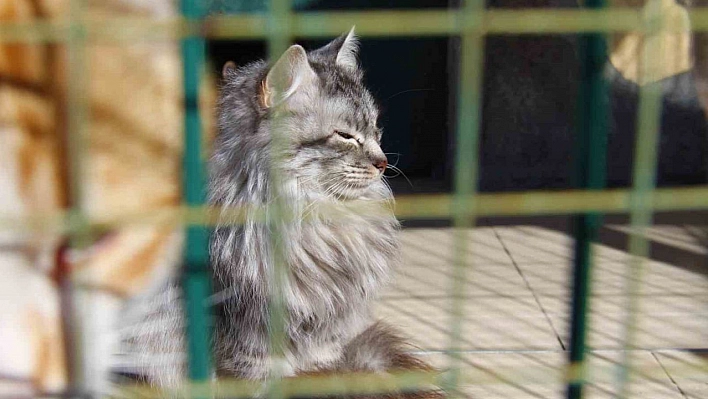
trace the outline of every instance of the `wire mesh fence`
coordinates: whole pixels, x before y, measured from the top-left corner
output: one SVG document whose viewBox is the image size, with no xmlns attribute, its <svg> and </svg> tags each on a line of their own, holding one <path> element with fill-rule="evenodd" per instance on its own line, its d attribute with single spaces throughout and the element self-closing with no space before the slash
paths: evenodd
<svg viewBox="0 0 708 399">
<path fill-rule="evenodd" d="M 685 378 L 705 383 L 706 364 L 675 348 L 706 349 L 699 339 L 708 337 L 705 272 L 684 274 L 673 266 L 648 259 L 652 216 L 656 211 L 708 209 L 708 186 L 655 188 L 662 91 L 660 81 L 640 86 L 632 186 L 627 189 L 604 189 L 607 128 L 606 34 L 637 30 L 646 36 L 640 47 L 638 76 L 651 76 L 663 50 L 660 32 L 686 29 L 675 20 L 662 18 L 662 1 L 650 1 L 640 8 L 609 8 L 602 2 L 587 2 L 580 9 L 487 9 L 482 1 L 469 1 L 457 9 L 301 12 L 307 1 L 248 2 L 183 0 L 181 16 L 167 13 L 159 17 L 90 15 L 91 2 L 74 0 L 65 18 L 0 23 L 0 43 L 66 45 L 66 119 L 68 208 L 23 216 L 3 215 L 1 229 L 13 232 L 48 232 L 69 238 L 67 249 L 82 249 L 117 227 L 154 226 L 185 228 L 182 281 L 186 300 L 189 384 L 169 396 L 230 397 L 265 395 L 281 397 L 368 393 L 440 385 L 452 396 L 458 395 L 554 397 L 565 384 L 568 398 L 581 398 L 586 392 L 633 398 L 655 383 L 657 397 L 671 397 L 677 393 L 658 382 L 668 375 L 683 397 L 700 397 L 702 391 L 686 391 L 675 380 Z M 453 194 L 397 196 L 395 214 L 402 219 L 451 219 L 453 229 L 405 230 L 402 234 L 404 267 L 378 306 L 378 316 L 395 321 L 413 334 L 423 356 L 436 359 L 441 371 L 307 376 L 283 379 L 276 365 L 265 389 L 260 382 L 223 379 L 213 383 L 212 314 L 206 305 L 211 294 L 208 253 L 208 227 L 244 223 L 246 214 L 271 227 L 275 260 L 279 260 L 279 223 L 287 218 L 280 203 L 224 209 L 205 206 L 205 133 L 199 86 L 205 83 L 205 39 L 266 39 L 269 59 L 277 60 L 295 38 L 330 38 L 355 26 L 360 37 L 427 36 L 458 36 L 460 42 Z M 89 53 L 95 44 L 122 46 L 135 42 L 181 40 L 184 123 L 182 202 L 143 211 L 138 208 L 128 212 L 95 212 L 85 203 L 88 147 L 93 145 L 88 133 L 89 106 L 87 73 Z M 578 173 L 575 190 L 508 193 L 477 193 L 485 35 L 579 33 L 582 64 L 576 159 Z M 92 345 L 90 325 L 79 319 L 89 312 L 70 312 L 65 339 L 69 341 L 70 393 L 87 390 Z M 549 230 L 520 227 L 473 229 L 479 216 L 570 215 L 574 218 L 573 238 Z M 629 213 L 627 253 L 597 244 L 602 214 Z M 271 348 L 285 349 L 283 301 L 277 288 L 270 303 Z M 697 8 L 686 12 L 692 31 L 708 30 L 708 10 Z M 659 340 L 668 320 L 678 323 L 695 316 L 675 341 Z M 673 288 L 692 296 L 688 306 L 671 296 L 646 299 L 646 292 L 671 292 Z M 134 396 L 166 394 L 151 387 L 123 386 L 121 394 Z M 70 294 L 82 284 L 64 269 L 58 278 Z M 78 294 L 61 303 L 66 309 L 89 307 Z M 287 273 L 281 266 L 271 277 L 280 288 Z M 370 209 L 365 202 L 352 201 L 346 205 L 362 213 Z M 640 299 L 666 313 L 645 312 Z M 278 180 L 277 158 L 270 178 Z M 559 268 L 533 267 L 550 261 Z M 496 391 L 500 381 L 513 389 Z M 528 290 L 528 295 L 509 295 L 516 290 Z M 647 347 L 658 348 L 649 354 L 639 350 Z M 495 345 L 508 339 L 515 345 Z M 492 294 L 505 299 L 488 300 Z M 338 208 L 328 211 L 336 218 Z"/>
</svg>

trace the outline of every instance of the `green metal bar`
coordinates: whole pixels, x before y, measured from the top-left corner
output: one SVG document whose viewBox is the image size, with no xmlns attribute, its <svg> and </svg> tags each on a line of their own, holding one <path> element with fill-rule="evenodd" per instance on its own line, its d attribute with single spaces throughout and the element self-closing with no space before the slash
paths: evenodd
<svg viewBox="0 0 708 399">
<path fill-rule="evenodd" d="M 630 258 L 627 265 L 629 269 L 627 280 L 628 301 L 624 335 L 622 342 L 625 349 L 619 368 L 618 377 L 618 398 L 626 398 L 630 397 L 630 383 L 633 360 L 633 352 L 626 349 L 634 349 L 637 326 L 638 304 L 643 275 L 643 261 L 649 253 L 648 241 L 643 232 L 652 224 L 652 205 L 656 181 L 657 155 L 662 109 L 662 82 L 651 82 L 640 87 L 634 160 L 633 179 L 630 208 L 630 225 L 631 231 L 629 245 Z M 661 39 L 657 33 L 658 22 L 662 15 L 662 0 L 651 0 L 646 6 L 644 40 L 640 56 L 640 77 L 656 76 L 654 68 L 660 68 L 660 63 L 654 61 L 671 50 L 662 48 Z"/>
<path fill-rule="evenodd" d="M 86 47 L 87 33 L 85 27 L 85 11 L 87 7 L 86 0 L 72 0 L 70 4 L 69 29 L 66 33 L 67 43 L 68 71 L 66 92 L 67 110 L 66 119 L 68 135 L 67 156 L 69 165 L 68 178 L 69 204 L 71 208 L 69 212 L 69 222 L 74 228 L 69 234 L 69 247 L 80 249 L 89 245 L 91 239 L 87 215 L 85 213 L 85 194 L 84 187 L 87 156 L 88 152 L 87 121 L 88 109 L 87 92 L 87 60 Z M 70 390 L 78 394 L 87 394 L 90 387 L 89 375 L 91 371 L 86 361 L 92 338 L 88 335 L 86 316 L 88 315 L 87 308 L 92 305 L 84 301 L 73 272 L 67 281 L 61 282 L 62 286 L 70 288 L 67 313 L 71 320 L 64 325 L 70 329 L 67 335 L 70 339 L 66 349 L 71 349 L 69 370 Z"/>
<path fill-rule="evenodd" d="M 428 389 L 432 386 L 440 384 L 445 372 L 429 371 L 398 371 L 392 370 L 386 373 L 374 372 L 358 372 L 307 376 L 303 375 L 281 380 L 285 396 L 301 398 L 332 397 L 359 395 L 388 397 L 387 393 L 398 391 L 404 391 L 409 392 L 422 389 Z M 190 398 L 194 395 L 207 396 L 210 392 L 212 399 L 223 398 L 227 399 L 263 397 L 263 382 L 257 380 L 220 378 L 211 384 L 190 384 L 169 390 L 143 384 L 129 385 L 122 385 L 118 388 L 123 397 L 138 398 Z M 487 374 L 480 374 L 474 381 L 496 382 Z"/>
<path fill-rule="evenodd" d="M 482 11 L 482 22 L 474 27 L 467 27 L 459 22 L 458 11 L 450 10 L 376 10 L 349 12 L 302 12 L 292 13 L 290 33 L 294 36 L 306 38 L 324 38 L 339 34 L 343 27 L 356 25 L 358 35 L 363 37 L 418 36 L 440 36 L 457 35 L 469 28 L 488 34 L 531 34 L 612 32 L 642 31 L 642 9 L 614 8 L 609 9 L 495 9 Z M 199 35 L 214 39 L 263 39 L 269 35 L 269 16 L 260 14 L 241 14 L 237 15 L 207 17 L 206 25 L 182 18 L 169 18 L 157 20 L 146 17 L 114 17 L 110 19 L 88 19 L 85 23 L 91 42 L 105 43 L 126 41 L 173 40 Z M 35 22 L 0 22 L 0 42 L 40 43 L 66 41 L 69 27 L 66 21 L 39 21 Z M 696 32 L 708 32 L 708 7 L 688 9 L 691 28 Z M 669 32 L 679 28 L 667 27 Z"/>
<path fill-rule="evenodd" d="M 473 205 L 467 212 L 478 216 L 533 215 L 565 215 L 590 212 L 619 214 L 630 212 L 631 190 L 625 189 L 599 190 L 532 191 L 513 193 L 477 193 Z M 157 209 L 146 212 L 122 213 L 87 217 L 84 221 L 92 232 L 100 233 L 111 229 L 132 226 L 166 226 L 199 225 L 211 227 L 217 224 L 234 225 L 243 224 L 246 211 L 264 216 L 265 209 L 257 207 L 229 207 L 189 206 L 183 205 Z M 407 219 L 450 219 L 453 215 L 454 195 L 445 194 L 397 195 L 395 213 L 397 217 Z M 60 211 L 20 217 L 0 215 L 0 231 L 33 232 L 46 232 L 54 234 L 69 234 L 83 227 L 76 223 L 71 212 Z M 657 188 L 652 194 L 651 207 L 656 211 L 692 211 L 708 210 L 708 185 L 688 187 Z M 361 204 L 354 203 L 347 205 L 355 209 Z M 326 205 L 321 212 L 328 212 Z"/>
<path fill-rule="evenodd" d="M 188 350 L 188 366 L 190 379 L 196 382 L 205 382 L 210 379 L 212 371 L 211 344 L 211 320 L 206 304 L 211 291 L 208 261 L 208 232 L 204 226 L 187 226 L 184 250 L 184 268 L 183 283 L 186 305 L 186 327 Z M 184 83 L 185 142 L 183 165 L 183 189 L 184 201 L 189 205 L 202 205 L 205 201 L 205 185 L 204 154 L 202 146 L 201 121 L 199 113 L 199 84 L 204 65 L 205 51 L 204 39 L 197 36 L 183 38 L 182 48 Z M 182 0 L 181 7 L 184 17 L 196 21 L 204 17 L 205 12 L 201 0 Z"/>
<path fill-rule="evenodd" d="M 603 76 L 604 67 L 606 62 L 606 42 L 602 33 L 582 34 L 579 39 L 580 79 L 578 97 L 578 130 L 576 158 L 576 184 L 580 187 L 591 189 L 602 189 L 605 185 L 608 111 L 609 111 L 607 84 Z M 569 361 L 574 378 L 568 385 L 567 394 L 568 399 L 578 399 L 583 397 L 586 343 L 588 301 L 591 294 L 591 268 L 592 262 L 591 243 L 596 240 L 602 217 L 597 213 L 587 213 L 576 216 L 574 220 L 575 243 L 574 248 L 574 267 Z M 587 0 L 585 6 L 589 8 L 600 8 L 605 6 L 604 0 Z"/>
<path fill-rule="evenodd" d="M 77 230 L 72 234 L 71 243 L 72 247 L 82 248 L 89 245 L 90 237 L 86 216 L 83 211 L 85 198 L 83 184 L 85 176 L 85 166 L 88 153 L 87 121 L 88 111 L 86 78 L 88 69 L 87 65 L 86 46 L 87 34 L 84 24 L 84 12 L 86 5 L 86 0 L 75 0 L 71 1 L 70 16 L 71 25 L 68 34 L 69 39 L 67 48 L 68 56 L 67 107 L 68 150 L 69 172 L 69 195 L 72 208 L 70 216 Z"/>
<path fill-rule="evenodd" d="M 353 373 L 330 375 L 301 376 L 283 380 L 284 388 L 288 397 L 310 398 L 315 397 L 336 397 L 358 395 L 370 397 L 374 394 L 390 392 L 395 389 L 409 392 L 435 384 L 441 384 L 446 377 L 446 372 L 392 371 L 388 373 Z M 536 386 L 543 383 L 553 385 L 566 381 L 561 373 L 565 368 L 551 370 L 544 367 L 529 368 L 528 364 L 518 364 L 499 365 L 492 370 L 485 368 L 468 368 L 461 378 L 463 384 L 489 388 L 493 392 L 503 384 L 513 383 L 522 386 L 529 384 Z M 262 381 L 221 378 L 214 382 L 213 398 L 252 398 L 262 395 Z M 164 390 L 146 385 L 122 385 L 118 388 L 123 397 L 138 398 L 156 397 L 189 398 L 189 394 L 196 392 L 201 393 L 207 384 L 191 384 L 188 390 L 183 387 L 173 390 Z M 686 363 L 672 368 L 672 372 L 685 378 L 700 380 L 708 373 L 708 365 L 704 365 Z M 637 365 L 636 373 L 647 381 L 656 381 L 666 377 L 666 372 L 652 364 Z M 616 364 L 599 364 L 593 367 L 593 374 L 604 380 L 616 371 Z M 469 355 L 491 353 L 487 350 L 469 351 Z"/>
<path fill-rule="evenodd" d="M 268 204 L 266 221 L 269 227 L 272 250 L 272 259 L 269 277 L 272 283 L 269 295 L 269 330 L 270 356 L 272 357 L 270 382 L 268 386 L 268 396 L 273 399 L 286 397 L 282 379 L 287 339 L 285 330 L 286 310 L 284 291 L 287 275 L 287 267 L 285 263 L 282 228 L 294 217 L 287 212 L 286 206 L 280 192 L 282 185 L 282 178 L 280 166 L 283 162 L 282 155 L 287 144 L 278 109 L 273 109 L 274 114 L 271 125 L 271 143 L 269 175 L 271 190 L 272 202 Z M 291 41 L 291 0 L 270 0 L 268 4 L 269 8 L 268 21 L 268 58 L 271 63 L 275 63 L 288 47 Z"/>
<path fill-rule="evenodd" d="M 458 23 L 466 27 L 460 39 L 460 62 L 455 163 L 454 191 L 452 207 L 453 223 L 456 229 L 453 243 L 454 259 L 454 270 L 451 289 L 452 294 L 450 316 L 450 341 L 448 353 L 450 360 L 450 369 L 449 380 L 442 386 L 452 395 L 456 395 L 459 384 L 462 361 L 460 347 L 464 314 L 466 274 L 471 265 L 466 262 L 467 247 L 471 242 L 469 229 L 474 225 L 476 217 L 470 210 L 475 209 L 478 174 L 478 156 L 483 68 L 484 37 L 479 30 L 475 29 L 482 21 L 482 13 L 484 9 L 484 0 L 467 0 L 464 4 L 462 13 Z"/>
</svg>

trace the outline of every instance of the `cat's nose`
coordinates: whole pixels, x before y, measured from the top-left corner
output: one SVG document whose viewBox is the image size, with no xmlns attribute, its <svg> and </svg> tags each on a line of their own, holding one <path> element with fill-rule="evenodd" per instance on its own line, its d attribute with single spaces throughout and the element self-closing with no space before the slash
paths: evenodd
<svg viewBox="0 0 708 399">
<path fill-rule="evenodd" d="M 373 166 L 377 168 L 382 174 L 386 168 L 388 164 L 387 158 L 384 156 L 383 158 L 379 158 L 373 161 Z"/>
</svg>

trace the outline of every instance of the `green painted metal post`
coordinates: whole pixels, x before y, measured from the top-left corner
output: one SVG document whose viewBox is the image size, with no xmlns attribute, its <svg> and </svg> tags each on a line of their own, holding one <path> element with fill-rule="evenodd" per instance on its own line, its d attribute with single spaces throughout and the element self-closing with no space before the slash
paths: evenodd
<svg viewBox="0 0 708 399">
<path fill-rule="evenodd" d="M 663 87 L 662 81 L 651 81 L 640 86 L 633 170 L 633 184 L 631 196 L 630 212 L 631 234 L 628 248 L 631 256 L 628 262 L 628 277 L 626 282 L 627 310 L 624 326 L 622 360 L 618 366 L 618 398 L 623 399 L 631 396 L 630 385 L 632 374 L 634 342 L 636 338 L 639 309 L 639 300 L 643 277 L 644 260 L 649 253 L 649 243 L 643 232 L 651 225 L 653 216 L 652 204 L 654 196 L 658 159 L 658 148 L 661 126 Z M 650 0 L 645 6 L 643 21 L 645 35 L 640 54 L 640 76 L 647 78 L 658 75 L 656 69 L 661 67 L 660 57 L 655 54 L 667 54 L 667 49 L 663 47 L 660 32 L 663 5 L 661 0 Z"/>
<path fill-rule="evenodd" d="M 293 216 L 287 213 L 287 208 L 280 193 L 282 178 L 281 167 L 283 150 L 287 144 L 282 125 L 280 115 L 276 109 L 272 118 L 271 143 L 271 155 L 269 169 L 273 200 L 268 206 L 268 225 L 270 234 L 269 239 L 272 246 L 271 262 L 273 267 L 269 270 L 272 290 L 269 294 L 269 331 L 270 355 L 275 359 L 284 360 L 287 339 L 286 332 L 286 307 L 284 294 L 287 272 L 284 257 L 284 247 L 282 230 L 284 225 L 289 224 Z M 269 13 L 268 22 L 268 35 L 267 40 L 269 63 L 275 63 L 288 47 L 291 40 L 291 20 L 292 6 L 290 0 L 269 0 L 267 5 Z M 275 361 L 271 369 L 271 380 L 268 386 L 268 397 L 272 399 L 284 398 L 286 396 L 281 379 L 284 371 L 280 368 L 285 361 Z"/>
<path fill-rule="evenodd" d="M 88 162 L 88 136 L 87 121 L 88 111 L 87 78 L 88 72 L 86 16 L 88 5 L 86 0 L 71 0 L 70 5 L 70 28 L 67 32 L 66 53 L 68 61 L 68 73 L 66 99 L 67 103 L 66 121 L 67 125 L 68 191 L 71 230 L 68 237 L 68 248 L 85 249 L 91 242 L 91 233 L 86 212 L 85 196 L 86 182 L 86 166 Z M 61 267 L 60 282 L 62 289 L 66 315 L 62 321 L 68 340 L 65 347 L 72 352 L 69 373 L 70 388 L 73 392 L 88 396 L 91 387 L 89 363 L 92 339 L 86 332 L 87 324 L 85 318 L 94 308 L 83 299 L 79 286 L 65 259 L 60 261 Z"/>
<path fill-rule="evenodd" d="M 207 382 L 211 375 L 211 322 L 205 300 L 210 294 L 210 276 L 208 264 L 208 232 L 204 226 L 187 226 L 184 253 L 184 266 L 183 285 L 186 301 L 186 309 L 189 377 L 194 382 Z M 185 142 L 183 165 L 183 193 L 186 204 L 190 206 L 202 205 L 205 200 L 205 175 L 202 143 L 201 122 L 199 112 L 199 86 L 201 73 L 204 67 L 205 45 L 204 38 L 189 36 L 182 40 L 183 72 L 184 86 Z M 201 0 L 182 0 L 182 12 L 185 18 L 195 22 L 204 16 L 204 9 Z"/>
<path fill-rule="evenodd" d="M 464 315 L 466 276 L 472 266 L 466 261 L 468 248 L 471 242 L 469 229 L 475 224 L 475 215 L 470 211 L 476 207 L 474 203 L 477 191 L 478 169 L 478 157 L 483 68 L 484 39 L 481 27 L 484 2 L 480 0 L 466 0 L 458 21 L 463 33 L 460 38 L 460 62 L 455 163 L 454 197 L 452 214 L 453 223 L 456 228 L 454 239 L 454 271 L 451 283 L 452 299 L 450 305 L 450 341 L 448 353 L 451 372 L 442 387 L 454 396 L 459 386 L 459 377 L 461 365 L 460 345 L 462 334 L 462 322 Z"/>
<path fill-rule="evenodd" d="M 596 189 L 604 189 L 606 177 L 606 157 L 609 104 L 607 86 L 603 73 L 606 62 L 606 43 L 604 35 L 599 32 L 580 35 L 579 41 L 580 79 L 578 97 L 578 125 L 576 143 L 576 184 L 579 188 Z M 570 380 L 567 391 L 567 398 L 572 399 L 582 398 L 583 394 L 584 379 L 588 304 L 591 292 L 591 268 L 592 262 L 591 243 L 596 240 L 601 221 L 601 215 L 593 213 L 580 215 L 574 218 L 575 243 L 570 352 Z M 587 0 L 585 4 L 588 8 L 604 8 L 604 0 Z"/>
</svg>

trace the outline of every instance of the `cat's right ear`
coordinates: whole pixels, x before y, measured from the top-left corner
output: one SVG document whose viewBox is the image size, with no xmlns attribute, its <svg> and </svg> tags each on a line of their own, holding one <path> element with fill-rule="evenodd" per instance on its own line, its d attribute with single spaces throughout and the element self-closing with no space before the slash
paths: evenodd
<svg viewBox="0 0 708 399">
<path fill-rule="evenodd" d="M 286 101 L 291 97 L 299 90 L 315 81 L 316 74 L 308 62 L 307 55 L 303 47 L 296 45 L 292 45 L 285 52 L 271 68 L 261 86 L 261 103 L 266 108 L 270 108 Z"/>
<path fill-rule="evenodd" d="M 236 65 L 233 61 L 229 61 L 224 64 L 224 65 L 222 69 L 222 78 L 225 78 L 232 73 L 236 71 Z"/>
</svg>

